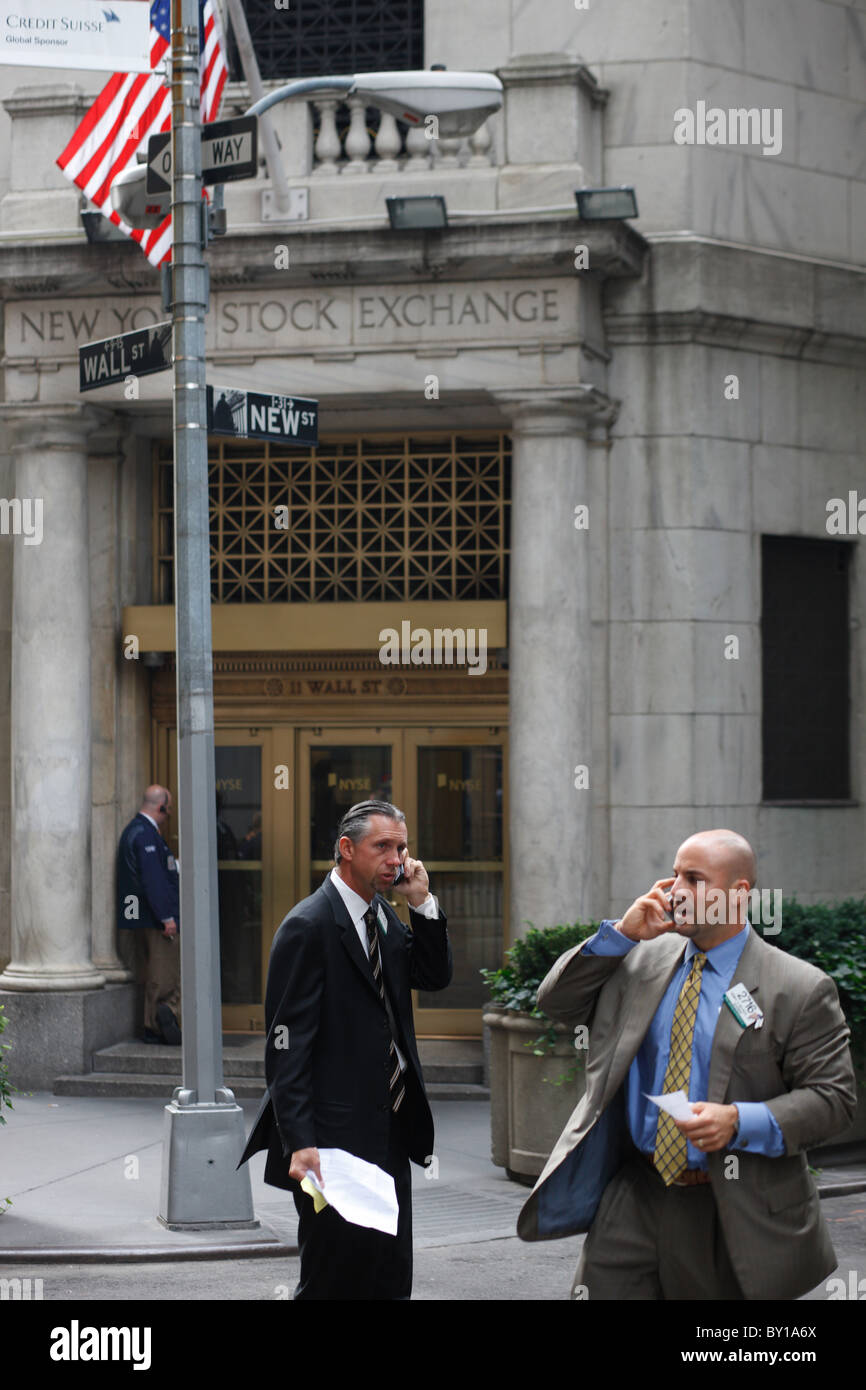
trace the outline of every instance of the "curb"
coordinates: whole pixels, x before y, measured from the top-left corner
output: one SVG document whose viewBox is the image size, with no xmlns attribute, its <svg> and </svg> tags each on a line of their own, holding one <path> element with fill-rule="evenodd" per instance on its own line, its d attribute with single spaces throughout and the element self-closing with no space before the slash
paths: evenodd
<svg viewBox="0 0 866 1390">
<path fill-rule="evenodd" d="M 197 1246 L 192 1248 L 147 1246 L 111 1247 L 35 1247 L 0 1250 L 0 1264 L 101 1263 L 126 1263 L 172 1261 L 178 1262 L 216 1260 L 226 1258 L 260 1258 L 297 1256 L 299 1252 L 297 1245 L 274 1242 L 263 1244 L 244 1244 Z"/>
</svg>

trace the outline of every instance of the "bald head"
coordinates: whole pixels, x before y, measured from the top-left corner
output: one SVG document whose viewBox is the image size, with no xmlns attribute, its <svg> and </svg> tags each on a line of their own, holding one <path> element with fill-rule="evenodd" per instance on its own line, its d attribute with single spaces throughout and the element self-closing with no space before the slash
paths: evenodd
<svg viewBox="0 0 866 1390">
<path fill-rule="evenodd" d="M 171 796 L 168 789 L 157 784 L 153 784 L 146 789 L 144 793 L 140 810 L 159 823 L 163 818 L 167 818 L 167 812 L 171 807 Z"/>
<path fill-rule="evenodd" d="M 716 829 L 698 832 L 682 843 L 679 853 L 694 848 L 708 855 L 714 871 L 714 878 L 727 881 L 729 885 L 742 879 L 746 880 L 750 889 L 755 885 L 757 877 L 757 863 L 755 854 L 749 842 L 740 834 L 729 829 Z"/>
</svg>

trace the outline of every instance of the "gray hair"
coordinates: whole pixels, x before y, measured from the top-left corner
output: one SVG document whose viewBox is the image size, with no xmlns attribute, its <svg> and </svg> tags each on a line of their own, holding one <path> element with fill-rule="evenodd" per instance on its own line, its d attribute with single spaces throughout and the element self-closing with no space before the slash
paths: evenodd
<svg viewBox="0 0 866 1390">
<path fill-rule="evenodd" d="M 355 845 L 370 831 L 370 819 L 375 815 L 380 815 L 405 824 L 406 818 L 403 812 L 390 803 L 373 798 L 353 805 L 345 814 L 339 824 L 334 849 L 335 863 L 340 864 L 342 857 L 339 847 L 340 838 L 346 835 Z"/>
</svg>

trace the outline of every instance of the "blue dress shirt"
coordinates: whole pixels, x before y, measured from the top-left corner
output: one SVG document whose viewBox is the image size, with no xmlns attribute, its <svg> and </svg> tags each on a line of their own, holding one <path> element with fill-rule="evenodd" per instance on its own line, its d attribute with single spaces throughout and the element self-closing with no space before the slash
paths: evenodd
<svg viewBox="0 0 866 1390">
<path fill-rule="evenodd" d="M 684 957 L 667 988 L 627 1076 L 627 1115 L 632 1138 L 637 1148 L 650 1156 L 654 1153 L 659 1110 L 646 1096 L 662 1094 L 669 1055 L 671 1028 L 677 1000 L 691 968 L 692 958 L 700 948 L 688 939 Z M 750 930 L 748 922 L 738 934 L 707 951 L 695 1024 L 688 1096 L 690 1102 L 706 1100 L 712 1042 L 725 992 L 730 987 Z M 742 1148 L 771 1157 L 785 1153 L 784 1138 L 777 1122 L 765 1102 L 738 1102 L 739 1130 L 728 1148 Z M 606 920 L 582 948 L 588 954 L 603 956 L 625 956 L 636 944 L 617 930 L 613 920 Z M 687 1142 L 687 1163 L 690 1168 L 707 1168 L 707 1155 Z"/>
</svg>

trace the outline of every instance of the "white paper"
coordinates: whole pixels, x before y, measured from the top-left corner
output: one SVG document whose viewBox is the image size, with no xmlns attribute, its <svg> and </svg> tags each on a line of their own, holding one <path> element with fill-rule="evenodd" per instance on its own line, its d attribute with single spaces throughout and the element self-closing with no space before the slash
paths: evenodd
<svg viewBox="0 0 866 1390">
<path fill-rule="evenodd" d="M 340 1149 L 332 1148 L 320 1148 L 319 1153 L 323 1184 L 319 1185 L 312 1171 L 307 1174 L 314 1186 L 323 1193 L 328 1203 L 347 1221 L 396 1236 L 399 1210 L 393 1177 L 377 1166 Z"/>
<path fill-rule="evenodd" d="M 647 1097 L 661 1109 L 672 1116 L 673 1120 L 680 1121 L 692 1120 L 697 1118 L 684 1091 L 680 1089 L 674 1092 L 664 1095 L 651 1096 L 646 1093 Z"/>
</svg>

